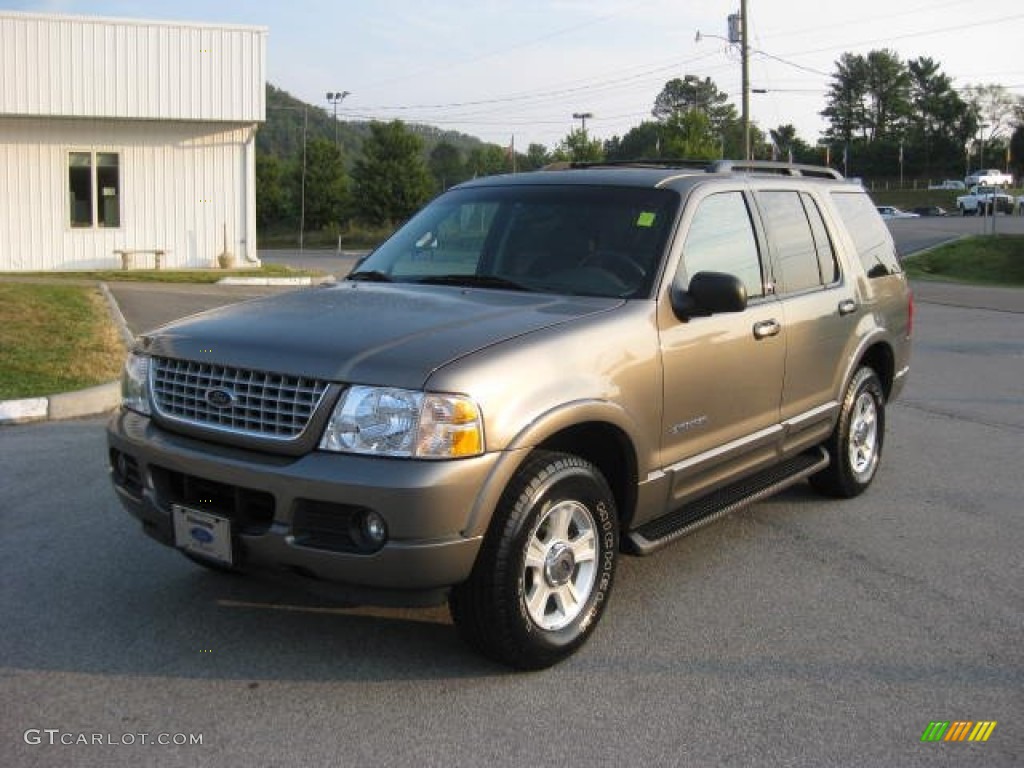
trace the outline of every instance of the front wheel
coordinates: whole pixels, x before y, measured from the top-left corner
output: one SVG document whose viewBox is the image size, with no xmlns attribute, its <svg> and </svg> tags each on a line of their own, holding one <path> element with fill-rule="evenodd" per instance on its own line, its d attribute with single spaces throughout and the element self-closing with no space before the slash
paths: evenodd
<svg viewBox="0 0 1024 768">
<path fill-rule="evenodd" d="M 452 617 L 462 638 L 484 656 L 518 669 L 543 669 L 573 654 L 592 634 L 608 600 L 614 576 L 618 547 L 618 523 L 614 498 L 602 473 L 590 462 L 570 454 L 538 451 L 525 462 L 503 495 L 469 580 L 453 589 L 449 601 Z"/>
<path fill-rule="evenodd" d="M 862 367 L 857 370 L 846 391 L 838 422 L 826 445 L 832 461 L 828 468 L 810 477 L 810 483 L 814 489 L 826 495 L 843 498 L 851 498 L 865 491 L 874 478 L 880 461 L 884 438 L 885 416 L 884 394 L 877 374 L 870 367 Z"/>
</svg>

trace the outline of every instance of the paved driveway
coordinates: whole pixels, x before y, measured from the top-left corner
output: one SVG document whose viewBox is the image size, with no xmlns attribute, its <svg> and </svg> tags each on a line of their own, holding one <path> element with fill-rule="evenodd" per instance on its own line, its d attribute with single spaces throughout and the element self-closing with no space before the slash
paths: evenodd
<svg viewBox="0 0 1024 768">
<path fill-rule="evenodd" d="M 548 672 L 516 675 L 479 660 L 462 647 L 445 612 L 353 609 L 300 593 L 209 573 L 146 538 L 116 502 L 106 475 L 102 419 L 0 429 L 0 766 L 444 766 L 792 766 L 1007 767 L 1024 762 L 1024 478 L 1020 460 L 1024 421 L 1024 315 L 923 303 L 919 304 L 912 374 L 903 398 L 890 407 L 884 463 L 869 493 L 848 502 L 825 501 L 801 487 L 718 522 L 646 559 L 625 558 L 602 627 L 580 654 Z M 922 731 L 933 720 L 997 720 L 989 742 L 922 744 Z M 202 736 L 203 744 L 143 745 L 140 734 Z M 59 743 L 97 734 L 102 743 Z"/>
</svg>

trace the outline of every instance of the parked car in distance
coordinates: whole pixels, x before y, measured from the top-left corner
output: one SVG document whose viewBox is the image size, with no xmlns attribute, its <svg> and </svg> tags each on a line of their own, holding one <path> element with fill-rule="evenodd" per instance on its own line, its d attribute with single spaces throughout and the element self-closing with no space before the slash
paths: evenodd
<svg viewBox="0 0 1024 768">
<path fill-rule="evenodd" d="M 979 169 L 968 175 L 965 179 L 965 185 L 968 187 L 976 185 L 985 186 L 998 186 L 1007 187 L 1012 186 L 1013 181 L 1013 177 L 996 169 Z"/>
<path fill-rule="evenodd" d="M 962 215 L 991 214 L 993 210 L 1012 213 L 1014 208 L 1014 196 L 998 191 L 996 187 L 973 186 L 966 195 L 957 196 L 956 200 L 958 209 Z"/>
<path fill-rule="evenodd" d="M 919 216 L 930 217 L 937 217 L 948 216 L 949 212 L 940 206 L 932 205 L 930 206 L 922 206 L 913 208 L 911 212 Z"/>
<path fill-rule="evenodd" d="M 895 219 L 916 218 L 920 217 L 918 213 L 908 212 L 893 206 L 877 206 L 877 210 L 883 219 Z"/>
<path fill-rule="evenodd" d="M 947 179 L 939 183 L 929 185 L 928 190 L 946 190 L 963 191 L 966 189 L 966 185 L 963 181 Z"/>
</svg>

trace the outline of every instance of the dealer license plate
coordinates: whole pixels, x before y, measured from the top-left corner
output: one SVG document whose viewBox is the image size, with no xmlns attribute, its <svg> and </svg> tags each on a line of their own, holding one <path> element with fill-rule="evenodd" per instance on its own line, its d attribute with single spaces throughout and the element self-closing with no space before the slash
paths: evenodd
<svg viewBox="0 0 1024 768">
<path fill-rule="evenodd" d="M 231 525 L 229 519 L 205 511 L 179 505 L 173 504 L 172 509 L 176 546 L 188 552 L 230 566 L 233 561 L 232 552 Z"/>
</svg>

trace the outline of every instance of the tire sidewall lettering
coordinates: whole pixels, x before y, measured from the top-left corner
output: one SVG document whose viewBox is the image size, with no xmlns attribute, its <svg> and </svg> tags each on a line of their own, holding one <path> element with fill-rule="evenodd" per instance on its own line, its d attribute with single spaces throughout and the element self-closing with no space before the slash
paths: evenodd
<svg viewBox="0 0 1024 768">
<path fill-rule="evenodd" d="M 585 608 L 577 618 L 562 629 L 549 631 L 537 626 L 530 617 L 526 607 L 525 594 L 525 578 L 517 578 L 517 607 L 525 637 L 531 638 L 531 642 L 557 647 L 582 639 L 601 615 L 611 587 L 616 563 L 616 515 L 604 499 L 590 491 L 572 490 L 572 484 L 577 478 L 569 476 L 557 479 L 535 502 L 535 510 L 529 517 L 530 523 L 520 558 L 525 559 L 526 546 L 536 530 L 537 523 L 551 506 L 563 500 L 576 500 L 586 508 L 593 519 L 599 550 L 599 571 Z M 519 563 L 520 573 L 523 566 Z"/>
</svg>

